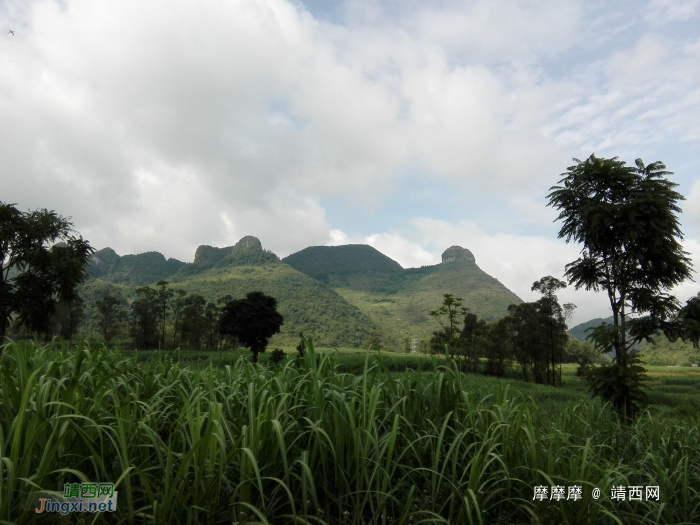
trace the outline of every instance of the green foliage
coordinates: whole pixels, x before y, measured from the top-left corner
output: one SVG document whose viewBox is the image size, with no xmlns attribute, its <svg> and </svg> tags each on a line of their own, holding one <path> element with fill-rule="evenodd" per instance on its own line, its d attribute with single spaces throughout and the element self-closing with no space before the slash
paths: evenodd
<svg viewBox="0 0 700 525">
<path fill-rule="evenodd" d="M 53 317 L 60 305 L 62 312 L 58 312 L 66 321 L 59 321 L 63 334 L 67 329 L 72 337 L 80 310 L 77 288 L 88 276 L 86 269 L 91 255 L 95 251 L 87 241 L 76 235 L 69 220 L 51 211 L 44 209 L 28 212 L 20 212 L 14 205 L 0 202 L 0 343 L 4 340 L 9 323 L 13 318 L 17 326 L 32 332 L 50 335 Z"/>
<path fill-rule="evenodd" d="M 113 334 L 114 325 L 118 318 L 119 314 L 119 307 L 121 303 L 119 299 L 111 295 L 107 295 L 102 298 L 94 302 L 99 314 L 99 322 L 102 334 L 105 341 L 109 341 Z"/>
<path fill-rule="evenodd" d="M 272 350 L 270 357 L 270 362 L 274 365 L 279 365 L 285 360 L 286 356 L 285 352 L 281 349 L 276 349 Z"/>
<path fill-rule="evenodd" d="M 219 333 L 237 337 L 241 344 L 249 348 L 253 354 L 253 362 L 256 363 L 258 359 L 258 354 L 265 351 L 268 341 L 274 334 L 279 333 L 284 320 L 283 316 L 277 311 L 277 302 L 275 298 L 258 291 L 246 293 L 246 298 L 229 301 L 225 306 L 219 322 Z"/>
<path fill-rule="evenodd" d="M 399 264 L 369 245 L 345 245 L 343 246 L 321 246 L 309 247 L 286 257 L 282 261 L 297 270 L 323 282 L 328 282 L 329 275 L 401 273 L 403 269 Z"/>
<path fill-rule="evenodd" d="M 677 214 L 681 211 L 677 203 L 684 198 L 673 189 L 678 185 L 665 178 L 670 174 L 662 162 L 646 165 L 638 158 L 635 167 L 627 166 L 616 158 L 605 159 L 592 156 L 570 167 L 559 182 L 564 185 L 552 187 L 548 197 L 549 205 L 560 211 L 558 219 L 564 221 L 558 237 L 582 244 L 581 258 L 567 265 L 566 276 L 577 288 L 607 292 L 613 316 L 613 326 L 593 329 L 592 337 L 598 349 L 615 352 L 615 362 L 610 366 L 593 369 L 585 375 L 591 384 L 592 392 L 611 402 L 615 409 L 631 416 L 637 414 L 643 401 L 641 389 L 644 374 L 633 346 L 643 340 L 648 340 L 670 322 L 679 305 L 669 290 L 690 277 L 691 263 L 680 242 L 682 235 Z M 648 314 L 642 318 L 626 321 L 628 313 Z"/>
<path fill-rule="evenodd" d="M 147 252 L 135 255 L 118 256 L 111 248 L 105 248 L 94 253 L 91 259 L 88 271 L 91 275 L 108 282 L 130 286 L 141 286 L 150 285 L 169 278 L 186 264 L 176 259 L 167 259 L 159 252 Z"/>
<path fill-rule="evenodd" d="M 679 340 L 672 341 L 663 335 L 654 338 L 654 341 L 644 346 L 640 350 L 640 356 L 643 362 L 651 366 L 689 366 L 700 363 L 700 351 L 692 343 Z"/>
<path fill-rule="evenodd" d="M 158 348 L 159 344 L 158 330 L 160 318 L 159 311 L 159 299 L 157 290 L 149 287 L 138 287 L 135 291 L 135 300 L 131 302 L 130 308 L 131 326 L 131 336 L 133 337 L 136 347 L 141 349 Z"/>
<path fill-rule="evenodd" d="M 380 333 L 375 330 L 371 330 L 367 339 L 362 344 L 361 348 L 369 350 L 381 350 L 384 346 L 383 339 Z"/>
<path fill-rule="evenodd" d="M 690 277 L 691 263 L 680 242 L 682 235 L 677 214 L 681 211 L 677 203 L 684 198 L 673 189 L 678 185 L 665 178 L 670 172 L 665 171 L 665 165 L 659 161 L 647 166 L 638 158 L 635 167 L 627 166 L 616 158 L 605 159 L 592 156 L 569 168 L 560 181 L 564 186 L 553 186 L 548 197 L 550 205 L 561 212 L 557 219 L 564 221 L 558 236 L 568 242 L 572 240 L 583 245 L 580 258 L 567 266 L 566 276 L 578 288 L 606 291 L 610 300 L 614 327 L 619 327 L 614 345 L 617 360 L 623 364 L 631 345 L 654 334 L 659 324 L 669 319 L 678 309 L 677 301 L 669 293 L 670 289 Z M 647 320 L 629 322 L 638 328 L 627 341 L 626 313 L 648 313 Z"/>
<path fill-rule="evenodd" d="M 60 491 L 65 483 L 88 480 L 116 482 L 120 502 L 114 515 L 89 517 L 97 523 L 152 523 L 156 524 L 261 522 L 274 524 L 325 523 L 329 525 L 439 523 L 640 524 L 700 522 L 700 455 L 697 419 L 680 420 L 645 413 L 631 425 L 620 427 L 617 417 L 597 402 L 571 397 L 541 385 L 524 385 L 522 395 L 511 392 L 503 381 L 464 375 L 437 362 L 430 371 L 397 374 L 385 371 L 383 360 L 364 356 L 359 375 L 343 373 L 335 355 L 320 354 L 307 342 L 306 359 L 270 369 L 241 360 L 223 368 L 184 366 L 154 351 L 146 361 L 105 348 L 53 346 L 41 348 L 30 342 L 6 347 L 0 367 L 0 493 L 0 520 L 9 523 L 42 523 L 30 506 L 38 491 Z M 659 485 L 661 501 L 616 502 L 609 498 L 611 487 Z M 534 486 L 581 485 L 584 497 L 579 501 L 533 501 Z M 550 413 L 541 408 L 555 393 L 558 397 Z M 601 498 L 590 497 L 594 486 L 601 490 Z"/>
<path fill-rule="evenodd" d="M 453 341 L 459 334 L 459 325 L 463 323 L 462 319 L 468 314 L 468 309 L 462 306 L 462 298 L 449 293 L 444 293 L 441 306 L 437 309 L 430 312 L 430 316 L 438 323 L 442 330 L 438 333 L 434 333 L 434 338 L 440 339 L 440 345 L 447 344 L 450 354 L 454 353 Z"/>
<path fill-rule="evenodd" d="M 282 332 L 271 340 L 272 345 L 296 344 L 298 333 L 313 334 L 314 340 L 325 346 L 346 346 L 359 347 L 374 327 L 370 319 L 332 290 L 318 282 L 282 263 L 276 263 L 253 267 L 229 267 L 215 268 L 173 284 L 175 290 L 181 289 L 188 293 L 201 295 L 211 302 L 228 295 L 234 298 L 243 298 L 247 292 L 259 290 L 278 299 L 279 309 L 285 320 Z"/>
<path fill-rule="evenodd" d="M 632 351 L 624 365 L 616 361 L 608 365 L 584 368 L 583 375 L 590 386 L 591 393 L 611 403 L 614 409 L 625 418 L 632 419 L 638 416 L 647 405 L 648 399 L 644 390 L 644 383 L 649 380 L 645 369 L 642 365 L 638 352 Z"/>
</svg>

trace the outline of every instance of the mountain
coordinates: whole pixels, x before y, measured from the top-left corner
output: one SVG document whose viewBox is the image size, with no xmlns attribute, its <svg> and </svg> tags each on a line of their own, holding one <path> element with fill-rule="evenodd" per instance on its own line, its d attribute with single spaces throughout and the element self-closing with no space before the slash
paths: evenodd
<svg viewBox="0 0 700 525">
<path fill-rule="evenodd" d="M 247 292 L 259 290 L 278 299 L 278 309 L 285 319 L 282 332 L 271 340 L 271 345 L 283 345 L 296 344 L 300 332 L 313 337 L 320 346 L 359 346 L 376 327 L 368 317 L 330 288 L 281 262 L 275 254 L 264 249 L 257 238 L 249 236 L 240 240 L 235 246 L 223 248 L 198 246 L 193 263 L 179 263 L 174 272 L 163 255 L 156 252 L 121 257 L 109 248 L 96 252 L 97 259 L 91 262 L 90 273 L 96 277 L 83 285 L 83 297 L 89 305 L 108 293 L 123 298 L 131 297 L 135 286 L 154 284 L 162 279 L 167 279 L 173 289 L 183 289 L 189 294 L 199 294 L 212 302 L 227 295 L 241 299 Z"/>
<path fill-rule="evenodd" d="M 401 265 L 369 245 L 346 245 L 342 246 L 319 246 L 309 247 L 284 258 L 284 262 L 299 271 L 322 282 L 328 282 L 330 275 L 342 275 L 368 273 L 390 273 L 397 274 L 403 271 Z"/>
<path fill-rule="evenodd" d="M 611 315 L 609 318 L 595 318 L 586 322 L 580 324 L 568 330 L 568 333 L 580 341 L 584 342 L 589 333 L 584 332 L 590 328 L 594 328 L 598 326 L 602 323 L 609 324 L 613 324 L 614 319 Z"/>
<path fill-rule="evenodd" d="M 508 305 L 523 302 L 502 284 L 479 268 L 472 253 L 465 248 L 453 246 L 444 251 L 441 264 L 405 269 L 400 264 L 368 245 L 324 246 L 308 247 L 281 260 L 272 252 L 264 249 L 257 238 L 248 235 L 233 246 L 220 248 L 204 245 L 197 247 L 193 263 L 184 263 L 155 252 L 121 256 L 108 247 L 94 254 L 89 271 L 96 279 L 84 288 L 91 301 L 109 288 L 122 297 L 133 297 L 133 288 L 167 280 L 173 289 L 181 288 L 191 294 L 200 294 L 211 302 L 228 295 L 238 299 L 250 291 L 258 290 L 277 298 L 280 311 L 286 320 L 281 332 L 270 344 L 294 344 L 300 332 L 314 337 L 321 346 L 358 346 L 367 338 L 371 330 L 377 329 L 389 345 L 396 347 L 406 338 L 426 338 L 439 328 L 429 314 L 442 304 L 443 294 L 450 293 L 462 298 L 466 307 L 489 322 L 506 316 Z"/>
<path fill-rule="evenodd" d="M 260 240 L 253 236 L 245 236 L 237 244 L 231 247 L 219 248 L 203 245 L 199 246 L 196 251 L 193 263 L 184 264 L 174 276 L 174 280 L 182 280 L 192 276 L 200 274 L 212 268 L 254 266 L 258 266 L 266 264 L 279 262 L 279 258 L 273 252 L 263 249 Z"/>
<path fill-rule="evenodd" d="M 426 338 L 439 327 L 428 314 L 442 304 L 443 294 L 450 293 L 463 298 L 465 306 L 488 322 L 506 316 L 508 306 L 523 301 L 498 281 L 481 270 L 477 265 L 473 254 L 467 249 L 457 246 L 450 247 L 442 254 L 442 263 L 418 268 L 403 269 L 399 264 L 368 245 L 347 245 L 335 247 L 311 247 L 286 257 L 281 261 L 333 288 L 336 292 L 371 318 L 388 341 L 396 344 L 405 338 Z"/>
<path fill-rule="evenodd" d="M 88 271 L 92 276 L 108 282 L 130 286 L 142 286 L 154 283 L 167 278 L 176 273 L 185 263 L 175 259 L 167 259 L 158 252 L 148 252 L 135 255 L 119 256 L 112 248 L 105 248 L 93 254 Z"/>
</svg>

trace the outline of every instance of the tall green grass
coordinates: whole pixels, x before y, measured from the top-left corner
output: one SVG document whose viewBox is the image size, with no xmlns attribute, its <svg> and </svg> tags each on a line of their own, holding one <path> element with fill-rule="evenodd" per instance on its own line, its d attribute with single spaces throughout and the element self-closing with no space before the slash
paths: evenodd
<svg viewBox="0 0 700 525">
<path fill-rule="evenodd" d="M 4 523 L 56 523 L 63 518 L 32 512 L 37 490 L 62 491 L 64 482 L 89 481 L 116 482 L 119 496 L 117 513 L 106 516 L 67 516 L 62 522 L 147 524 L 246 523 L 293 524 L 415 524 L 419 523 L 484 524 L 700 523 L 700 459 L 698 419 L 679 421 L 646 414 L 629 427 L 620 426 L 611 411 L 599 402 L 563 403 L 557 414 L 543 414 L 532 399 L 511 395 L 505 386 L 494 392 L 466 388 L 465 376 L 437 360 L 431 373 L 407 371 L 399 375 L 367 357 L 362 375 L 343 373 L 333 355 L 317 356 L 309 343 L 306 360 L 271 369 L 242 360 L 224 368 L 183 366 L 162 355 L 144 363 L 111 349 L 54 344 L 42 348 L 31 342 L 6 345 L 0 364 L 0 520 Z M 535 485 L 582 485 L 582 501 L 532 501 Z M 659 485 L 661 501 L 610 501 L 612 486 Z M 603 492 L 599 500 L 590 497 L 594 486 Z"/>
</svg>

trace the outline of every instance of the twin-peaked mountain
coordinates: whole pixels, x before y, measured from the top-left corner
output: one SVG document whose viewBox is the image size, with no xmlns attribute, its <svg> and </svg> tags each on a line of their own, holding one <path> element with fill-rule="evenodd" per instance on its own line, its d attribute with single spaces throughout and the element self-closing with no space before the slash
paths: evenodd
<svg viewBox="0 0 700 525">
<path fill-rule="evenodd" d="M 202 295 L 210 302 L 224 296 L 242 297 L 249 291 L 259 290 L 277 298 L 279 310 L 286 320 L 280 333 L 271 344 L 289 344 L 296 341 L 300 332 L 313 337 L 322 346 L 358 346 L 368 337 L 370 330 L 378 330 L 390 345 L 396 346 L 406 338 L 424 338 L 438 328 L 428 313 L 441 305 L 443 293 L 451 293 L 464 299 L 465 306 L 485 320 L 495 320 L 505 315 L 508 305 L 522 301 L 495 279 L 479 269 L 471 252 L 456 245 L 446 250 L 441 264 L 407 269 L 369 245 L 324 246 L 310 247 L 280 260 L 275 254 L 264 249 L 257 238 L 248 235 L 231 247 L 221 248 L 202 246 L 197 248 L 193 263 L 167 259 L 157 251 L 119 257 L 110 247 L 96 252 L 89 271 L 96 279 L 85 287 L 88 301 L 106 293 L 131 296 L 134 288 L 166 280 L 175 288 Z"/>
</svg>

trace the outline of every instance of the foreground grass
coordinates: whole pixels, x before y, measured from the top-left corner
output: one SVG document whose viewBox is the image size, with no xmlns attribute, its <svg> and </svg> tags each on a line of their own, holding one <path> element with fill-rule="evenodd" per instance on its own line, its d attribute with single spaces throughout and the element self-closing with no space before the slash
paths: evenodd
<svg viewBox="0 0 700 525">
<path fill-rule="evenodd" d="M 37 515 L 32 511 L 36 490 L 62 491 L 63 483 L 88 480 L 118 483 L 119 501 L 116 515 L 96 517 L 97 523 L 251 523 L 292 524 L 532 523 L 553 524 L 626 523 L 700 523 L 700 476 L 699 425 L 697 419 L 680 420 L 647 413 L 630 427 L 621 427 L 606 406 L 582 398 L 561 397 L 557 411 L 544 411 L 530 394 L 512 394 L 502 381 L 495 393 L 487 378 L 468 377 L 435 360 L 432 372 L 407 371 L 399 374 L 366 356 L 362 374 L 344 372 L 335 355 L 326 353 L 317 359 L 311 345 L 303 362 L 288 361 L 276 370 L 240 359 L 222 368 L 185 365 L 162 355 L 146 361 L 105 348 L 46 346 L 27 343 L 6 345 L 0 365 L 0 520 L 11 523 L 60 523 L 56 516 Z M 532 501 L 535 485 L 582 486 L 581 501 Z M 660 486 L 660 501 L 610 501 L 611 488 L 617 486 Z M 593 488 L 600 488 L 601 499 L 592 498 Z M 64 522 L 73 524 L 78 517 L 68 515 Z"/>
</svg>

